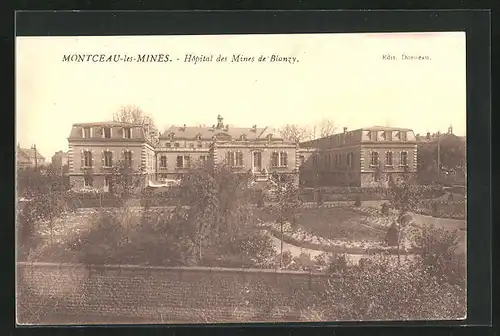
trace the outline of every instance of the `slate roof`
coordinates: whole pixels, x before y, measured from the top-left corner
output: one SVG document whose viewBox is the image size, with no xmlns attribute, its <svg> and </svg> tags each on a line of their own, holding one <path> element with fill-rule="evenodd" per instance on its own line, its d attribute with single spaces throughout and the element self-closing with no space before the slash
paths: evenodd
<svg viewBox="0 0 500 336">
<path fill-rule="evenodd" d="M 273 139 L 280 139 L 282 138 L 278 131 L 273 131 L 270 127 L 259 128 L 229 127 L 224 127 L 220 128 L 214 127 L 206 127 L 172 126 L 164 131 L 160 137 L 163 140 L 168 140 L 171 134 L 173 134 L 175 139 L 180 139 L 184 140 L 195 139 L 200 135 L 201 140 L 211 140 L 214 135 L 221 134 L 227 135 L 234 139 L 240 139 L 242 135 L 247 140 L 265 139 L 270 133 Z"/>
<path fill-rule="evenodd" d="M 357 130 L 368 131 L 412 131 L 412 129 L 407 128 L 395 127 L 377 126 L 370 126 L 372 127 L 368 127 L 359 129 Z"/>
</svg>

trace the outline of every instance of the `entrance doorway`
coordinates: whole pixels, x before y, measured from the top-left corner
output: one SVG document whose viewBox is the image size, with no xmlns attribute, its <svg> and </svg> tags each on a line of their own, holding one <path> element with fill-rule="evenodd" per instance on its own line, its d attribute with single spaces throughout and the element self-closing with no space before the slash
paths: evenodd
<svg viewBox="0 0 500 336">
<path fill-rule="evenodd" d="M 253 164 L 252 168 L 254 172 L 261 172 L 262 166 L 262 154 L 260 151 L 256 152 L 253 152 Z"/>
</svg>

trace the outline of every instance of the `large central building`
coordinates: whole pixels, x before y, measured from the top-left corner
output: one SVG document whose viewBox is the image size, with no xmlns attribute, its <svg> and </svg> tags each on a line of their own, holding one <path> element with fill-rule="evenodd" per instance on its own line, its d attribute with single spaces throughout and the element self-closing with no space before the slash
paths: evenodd
<svg viewBox="0 0 500 336">
<path fill-rule="evenodd" d="M 411 183 L 415 181 L 417 168 L 417 143 L 414 133 L 411 129 L 404 128 L 375 126 L 349 131 L 345 127 L 343 132 L 327 137 L 301 143 L 300 156 L 303 163 L 301 167 L 301 180 L 305 185 L 320 186 L 330 185 L 335 186 L 382 187 L 387 187 L 390 180 L 397 181 L 403 179 Z"/>
<path fill-rule="evenodd" d="M 297 144 L 285 141 L 281 136 L 268 127 L 258 127 L 254 125 L 248 128 L 240 127 L 232 127 L 223 123 L 223 118 L 218 116 L 217 123 L 209 127 L 189 127 L 185 125 L 178 127 L 171 127 L 160 136 L 159 146 L 156 150 L 156 170 L 158 179 L 178 179 L 190 168 L 198 164 L 227 165 L 235 172 L 250 173 L 254 175 L 255 180 L 264 180 L 272 174 L 286 175 L 298 181 Z"/>
</svg>

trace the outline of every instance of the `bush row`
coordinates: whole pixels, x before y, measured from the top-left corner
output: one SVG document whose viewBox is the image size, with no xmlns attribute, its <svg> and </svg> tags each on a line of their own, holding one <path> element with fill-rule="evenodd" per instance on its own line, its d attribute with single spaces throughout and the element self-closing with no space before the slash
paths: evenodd
<svg viewBox="0 0 500 336">
<path fill-rule="evenodd" d="M 418 208 L 414 210 L 418 213 L 426 215 L 443 218 L 460 219 L 466 219 L 466 202 L 462 200 L 456 201 L 444 201 L 442 200 L 438 201 L 434 200 L 432 201 L 423 201 L 419 203 Z"/>
</svg>

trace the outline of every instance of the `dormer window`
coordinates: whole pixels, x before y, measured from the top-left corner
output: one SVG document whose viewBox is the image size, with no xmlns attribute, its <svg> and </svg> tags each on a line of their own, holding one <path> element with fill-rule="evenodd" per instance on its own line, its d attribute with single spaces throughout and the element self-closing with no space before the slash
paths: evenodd
<svg viewBox="0 0 500 336">
<path fill-rule="evenodd" d="M 169 138 L 171 142 L 172 141 L 174 140 L 174 133 L 170 133 L 172 134 L 169 134 Z"/>
<path fill-rule="evenodd" d="M 109 127 L 104 127 L 103 130 L 103 137 L 105 138 L 109 138 L 107 139 L 111 138 L 111 128 Z"/>
<path fill-rule="evenodd" d="M 378 139 L 378 132 L 374 131 L 370 132 L 370 140 L 373 141 L 377 141 Z"/>
<path fill-rule="evenodd" d="M 201 136 L 199 133 L 196 137 L 197 142 L 198 141 L 201 141 Z"/>
<path fill-rule="evenodd" d="M 82 131 L 83 135 L 83 138 L 90 138 L 91 136 L 91 127 L 84 127 Z"/>
<path fill-rule="evenodd" d="M 246 135 L 244 134 L 243 133 L 240 137 L 240 141 L 246 141 Z"/>
<path fill-rule="evenodd" d="M 390 131 L 385 131 L 385 140 L 390 141 L 392 141 L 392 132 Z"/>
<path fill-rule="evenodd" d="M 407 136 L 406 132 L 399 132 L 399 137 L 401 141 L 405 141 L 407 140 Z"/>
<path fill-rule="evenodd" d="M 126 127 L 124 128 L 123 129 L 123 138 L 130 139 L 131 137 L 131 129 L 130 127 Z"/>
<path fill-rule="evenodd" d="M 270 143 L 272 139 L 272 134 L 268 134 L 267 137 L 267 139 Z"/>
</svg>

